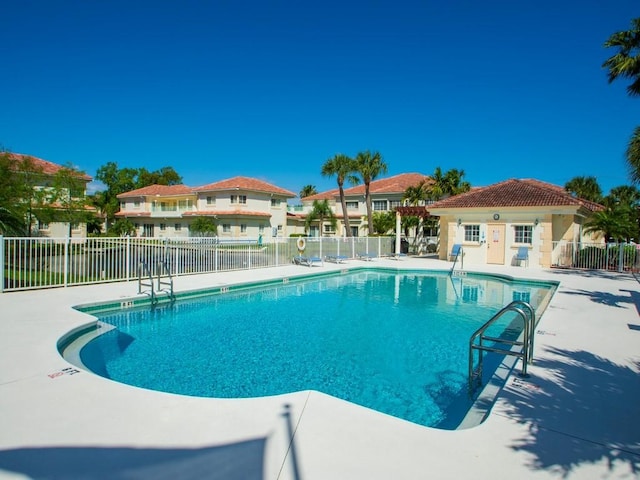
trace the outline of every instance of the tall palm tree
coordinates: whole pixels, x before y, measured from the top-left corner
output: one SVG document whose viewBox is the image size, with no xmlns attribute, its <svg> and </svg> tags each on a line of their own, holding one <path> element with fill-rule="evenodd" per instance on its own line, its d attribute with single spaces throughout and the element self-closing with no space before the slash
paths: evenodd
<svg viewBox="0 0 640 480">
<path fill-rule="evenodd" d="M 596 178 L 592 176 L 579 176 L 573 178 L 565 184 L 564 189 L 576 197 L 598 203 L 602 202 L 602 192 Z"/>
<path fill-rule="evenodd" d="M 303 186 L 299 193 L 299 198 L 304 198 L 310 196 L 315 195 L 318 193 L 316 187 L 313 185 L 310 184 Z"/>
<path fill-rule="evenodd" d="M 472 188 L 469 182 L 463 181 L 463 178 L 465 174 L 464 170 L 451 169 L 446 172 L 445 176 L 447 188 L 447 192 L 451 195 L 456 195 L 467 192 Z"/>
<path fill-rule="evenodd" d="M 355 160 L 357 172 L 360 176 L 365 186 L 365 199 L 367 212 L 368 228 L 369 235 L 374 232 L 372 212 L 372 202 L 370 194 L 370 183 L 380 175 L 386 173 L 388 168 L 379 152 L 373 152 L 367 151 L 357 153 Z"/>
<path fill-rule="evenodd" d="M 305 229 L 309 230 L 313 222 L 317 221 L 319 224 L 319 235 L 322 236 L 322 230 L 325 221 L 329 221 L 334 230 L 337 224 L 337 220 L 329 205 L 328 200 L 325 199 L 321 201 L 315 200 L 313 202 L 312 209 L 307 216 L 305 222 Z"/>
<path fill-rule="evenodd" d="M 406 201 L 409 205 L 416 206 L 428 199 L 429 193 L 429 188 L 426 184 L 426 181 L 422 180 L 418 185 L 407 187 L 403 195 L 403 201 Z"/>
<path fill-rule="evenodd" d="M 470 183 L 462 180 L 465 174 L 464 170 L 452 169 L 449 170 L 445 173 L 443 173 L 440 167 L 437 167 L 432 175 L 433 183 L 430 188 L 430 196 L 432 200 L 438 200 L 445 196 L 451 196 L 466 192 L 471 189 Z"/>
<path fill-rule="evenodd" d="M 607 48 L 616 48 L 618 52 L 605 61 L 603 65 L 608 71 L 609 84 L 621 76 L 631 79 L 631 84 L 627 87 L 627 91 L 630 96 L 640 96 L 640 18 L 636 18 L 631 21 L 631 30 L 613 33 L 603 45 Z M 634 184 L 640 184 L 640 127 L 636 127 L 630 139 L 626 153 L 626 159 L 631 180 Z"/>
<path fill-rule="evenodd" d="M 352 236 L 343 188 L 345 179 L 355 185 L 359 183 L 359 178 L 355 175 L 356 165 L 354 160 L 346 155 L 342 154 L 337 154 L 326 161 L 322 167 L 321 174 L 327 177 L 336 176 L 340 198 L 346 232 L 346 236 Z"/>
<path fill-rule="evenodd" d="M 433 174 L 431 176 L 433 183 L 430 190 L 430 198 L 435 201 L 441 199 L 445 194 L 447 189 L 445 176 L 442 171 L 440 167 L 436 167 Z"/>
<path fill-rule="evenodd" d="M 611 189 L 609 195 L 603 199 L 603 205 L 613 207 L 617 205 L 625 205 L 636 210 L 640 205 L 640 190 L 634 186 L 622 185 Z"/>
</svg>

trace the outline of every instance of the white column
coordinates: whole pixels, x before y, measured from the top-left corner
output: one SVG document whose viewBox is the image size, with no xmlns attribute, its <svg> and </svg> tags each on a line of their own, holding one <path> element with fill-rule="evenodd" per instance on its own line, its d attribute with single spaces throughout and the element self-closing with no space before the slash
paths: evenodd
<svg viewBox="0 0 640 480">
<path fill-rule="evenodd" d="M 401 242 L 401 215 L 399 211 L 396 211 L 396 229 L 395 250 L 395 254 L 398 255 L 402 252 L 400 252 Z"/>
</svg>

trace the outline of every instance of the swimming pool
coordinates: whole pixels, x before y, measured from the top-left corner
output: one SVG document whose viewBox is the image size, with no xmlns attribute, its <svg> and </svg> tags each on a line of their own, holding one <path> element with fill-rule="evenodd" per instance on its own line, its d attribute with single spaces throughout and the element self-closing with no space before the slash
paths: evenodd
<svg viewBox="0 0 640 480">
<path fill-rule="evenodd" d="M 503 278 L 470 274 L 464 277 L 451 277 L 443 273 L 368 270 L 259 286 L 198 297 L 153 308 L 129 308 L 93 313 L 105 324 L 115 327 L 86 344 L 79 353 L 84 366 L 101 376 L 140 387 L 185 395 L 224 398 L 242 398 L 275 395 L 303 390 L 315 390 L 419 424 L 454 429 L 472 405 L 467 393 L 468 342 L 472 333 L 502 307 L 514 299 L 529 301 L 536 310 L 547 301 L 554 286 L 537 282 L 509 281 Z M 495 336 L 518 336 L 521 324 L 507 316 L 493 327 Z M 485 375 L 490 375 L 490 362 L 485 362 Z"/>
</svg>

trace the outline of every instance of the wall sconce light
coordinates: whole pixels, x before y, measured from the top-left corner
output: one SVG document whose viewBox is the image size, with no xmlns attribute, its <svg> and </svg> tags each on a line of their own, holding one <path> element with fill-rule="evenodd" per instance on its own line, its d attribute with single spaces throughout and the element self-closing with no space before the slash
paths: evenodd
<svg viewBox="0 0 640 480">
<path fill-rule="evenodd" d="M 537 217 L 534 222 L 534 226 L 538 226 L 539 222 L 539 220 Z"/>
<path fill-rule="evenodd" d="M 459 218 L 458 217 L 457 224 L 459 226 L 460 226 L 462 222 L 463 221 Z"/>
</svg>

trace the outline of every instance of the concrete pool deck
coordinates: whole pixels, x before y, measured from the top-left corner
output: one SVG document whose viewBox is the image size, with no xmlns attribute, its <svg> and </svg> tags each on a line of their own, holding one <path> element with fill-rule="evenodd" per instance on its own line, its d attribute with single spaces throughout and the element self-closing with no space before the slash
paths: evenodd
<svg viewBox="0 0 640 480">
<path fill-rule="evenodd" d="M 312 391 L 255 399 L 232 400 L 197 398 L 154 392 L 113 382 L 69 365 L 56 350 L 57 341 L 70 331 L 91 321 L 91 317 L 70 308 L 75 305 L 135 297 L 138 283 L 132 282 L 0 294 L 0 478 L 199 479 L 203 478 L 308 480 L 319 479 L 513 478 L 568 479 L 639 478 L 640 469 L 640 285 L 630 274 L 468 266 L 467 270 L 502 274 L 523 278 L 560 281 L 559 288 L 538 325 L 533 363 L 526 381 L 512 375 L 497 398 L 486 421 L 475 428 L 448 432 L 419 426 Z M 410 257 L 399 260 L 377 259 L 372 262 L 350 261 L 344 264 L 308 267 L 296 266 L 175 278 L 176 292 L 360 266 L 446 270 L 451 264 L 443 261 Z"/>
</svg>

